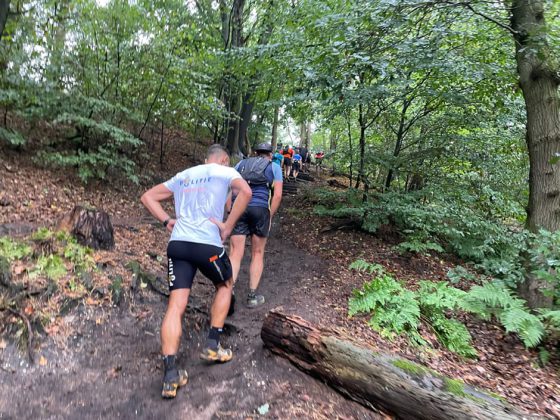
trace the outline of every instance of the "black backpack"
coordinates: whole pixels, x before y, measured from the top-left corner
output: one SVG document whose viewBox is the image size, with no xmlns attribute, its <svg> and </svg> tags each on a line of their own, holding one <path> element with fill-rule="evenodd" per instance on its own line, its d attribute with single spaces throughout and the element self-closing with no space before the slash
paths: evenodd
<svg viewBox="0 0 560 420">
<path fill-rule="evenodd" d="M 270 187 L 270 180 L 266 176 L 265 172 L 267 168 L 271 163 L 269 159 L 262 157 L 252 157 L 241 161 L 237 170 L 250 186 L 263 185 Z"/>
</svg>

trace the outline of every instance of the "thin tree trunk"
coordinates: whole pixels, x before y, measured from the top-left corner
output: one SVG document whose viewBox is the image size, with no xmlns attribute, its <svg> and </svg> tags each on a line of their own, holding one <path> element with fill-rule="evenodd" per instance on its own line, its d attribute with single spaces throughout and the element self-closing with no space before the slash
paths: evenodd
<svg viewBox="0 0 560 420">
<path fill-rule="evenodd" d="M 274 110 L 274 116 L 272 128 L 271 138 L 271 142 L 273 151 L 276 150 L 277 146 L 278 134 L 279 112 L 279 108 L 277 105 Z"/>
<path fill-rule="evenodd" d="M 347 123 L 347 127 L 349 146 L 350 163 L 349 170 L 349 188 L 353 187 L 352 186 L 353 178 L 353 146 L 352 141 L 351 124 L 349 116 L 347 114 L 346 119 Z"/>
<path fill-rule="evenodd" d="M 560 229 L 560 165 L 554 162 L 554 158 L 560 155 L 560 101 L 558 89 L 560 82 L 559 68 L 553 64 L 553 53 L 546 41 L 548 29 L 544 17 L 544 0 L 513 0 L 511 6 L 511 23 L 516 43 L 516 58 L 520 84 L 525 101 L 527 117 L 526 138 L 529 154 L 530 167 L 529 180 L 529 200 L 527 212 L 527 228 L 534 233 L 543 228 L 549 231 L 556 231 Z M 530 275 L 520 287 L 519 291 L 531 308 L 552 307 L 552 297 L 545 296 L 542 292 L 552 287 L 551 283 L 540 280 Z"/>
<path fill-rule="evenodd" d="M 359 147 L 360 156 L 359 159 L 359 163 L 358 176 L 357 176 L 355 188 L 358 188 L 360 184 L 360 181 L 363 181 L 365 177 L 364 173 L 365 157 L 365 133 L 366 129 L 365 120 L 363 112 L 363 105 L 359 103 L 359 117 L 358 119 L 360 128 Z"/>
<path fill-rule="evenodd" d="M 163 167 L 164 149 L 164 121 L 162 118 L 161 124 L 161 128 L 160 147 L 160 156 L 159 158 L 160 166 Z"/>
<path fill-rule="evenodd" d="M 6 25 L 9 12 L 10 2 L 10 0 L 0 0 L 0 42 L 3 35 L 4 31 Z"/>
<path fill-rule="evenodd" d="M 405 98 L 403 101 L 403 107 L 401 111 L 401 115 L 398 129 L 396 135 L 396 139 L 395 148 L 393 153 L 393 157 L 396 158 L 398 157 L 402 148 L 405 132 L 406 113 L 411 103 L 409 99 Z M 395 170 L 394 165 L 389 169 L 385 184 L 385 188 L 389 189 L 394 177 Z"/>
</svg>

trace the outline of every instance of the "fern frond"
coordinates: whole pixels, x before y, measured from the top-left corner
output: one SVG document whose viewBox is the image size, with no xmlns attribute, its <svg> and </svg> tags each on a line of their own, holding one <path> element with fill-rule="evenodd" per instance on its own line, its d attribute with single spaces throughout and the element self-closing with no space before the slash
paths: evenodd
<svg viewBox="0 0 560 420">
<path fill-rule="evenodd" d="M 442 315 L 442 316 L 433 317 L 430 322 L 436 333 L 440 342 L 448 349 L 464 357 L 472 358 L 477 356 L 477 352 L 471 344 L 472 338 L 466 326 L 460 322 L 454 319 L 449 319 Z"/>
<path fill-rule="evenodd" d="M 362 259 L 358 259 L 352 263 L 349 267 L 349 269 L 353 269 L 359 271 L 366 272 L 370 274 L 376 273 L 374 274 L 380 275 L 384 273 L 384 269 L 381 265 L 373 263 L 369 263 Z"/>
<path fill-rule="evenodd" d="M 545 331 L 544 326 L 538 317 L 534 315 L 522 308 L 513 308 L 505 310 L 500 314 L 499 319 L 507 332 L 513 332 L 517 333 L 527 348 L 528 347 L 533 347 L 540 343 L 544 335 Z"/>
</svg>

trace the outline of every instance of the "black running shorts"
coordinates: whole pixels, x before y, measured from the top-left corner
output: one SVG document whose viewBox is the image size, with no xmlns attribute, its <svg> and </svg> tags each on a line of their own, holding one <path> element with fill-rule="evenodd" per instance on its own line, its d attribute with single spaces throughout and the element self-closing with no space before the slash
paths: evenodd
<svg viewBox="0 0 560 420">
<path fill-rule="evenodd" d="M 246 236 L 254 234 L 260 237 L 268 237 L 270 228 L 270 212 L 268 208 L 250 206 L 246 210 L 237 222 L 237 223 L 233 230 L 232 235 L 244 235 Z"/>
<path fill-rule="evenodd" d="M 216 286 L 232 278 L 232 271 L 229 258 L 224 248 L 211 245 L 182 241 L 170 241 L 167 248 L 168 264 L 168 278 L 170 290 L 191 288 L 195 274 L 198 268 L 208 279 L 210 279 Z"/>
<path fill-rule="evenodd" d="M 300 161 L 294 161 L 292 167 L 293 165 L 294 170 L 298 171 L 299 169 L 300 171 Z"/>
<path fill-rule="evenodd" d="M 284 157 L 284 165 L 287 166 L 291 166 L 292 164 L 292 158 L 288 157 Z"/>
</svg>

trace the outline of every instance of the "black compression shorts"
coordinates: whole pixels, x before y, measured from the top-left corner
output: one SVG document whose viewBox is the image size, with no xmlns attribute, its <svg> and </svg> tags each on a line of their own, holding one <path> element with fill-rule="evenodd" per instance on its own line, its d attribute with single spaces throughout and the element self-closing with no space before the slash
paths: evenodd
<svg viewBox="0 0 560 420">
<path fill-rule="evenodd" d="M 232 235 L 242 235 L 246 236 L 254 234 L 260 237 L 268 237 L 270 228 L 270 212 L 268 208 L 251 206 L 246 208 L 246 210 L 237 222 L 233 230 Z"/>
<path fill-rule="evenodd" d="M 210 279 L 216 286 L 232 278 L 232 272 L 230 260 L 224 248 L 211 245 L 182 241 L 170 241 L 167 248 L 168 264 L 168 278 L 170 290 L 191 288 L 195 274 L 198 268 L 208 279 Z"/>
</svg>

